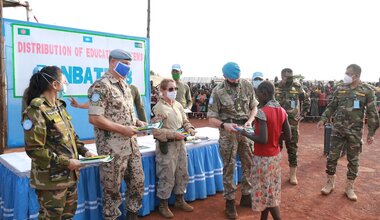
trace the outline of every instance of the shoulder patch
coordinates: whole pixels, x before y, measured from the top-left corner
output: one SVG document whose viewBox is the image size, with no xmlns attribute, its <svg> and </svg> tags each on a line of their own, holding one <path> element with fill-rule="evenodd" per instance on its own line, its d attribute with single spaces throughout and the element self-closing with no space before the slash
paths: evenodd
<svg viewBox="0 0 380 220">
<path fill-rule="evenodd" d="M 214 97 L 210 97 L 209 101 L 209 105 L 212 105 L 214 101 L 213 98 Z"/>
<path fill-rule="evenodd" d="M 22 123 L 23 129 L 27 131 L 31 129 L 33 126 L 33 122 L 29 119 L 25 119 Z"/>
<path fill-rule="evenodd" d="M 91 101 L 94 102 L 98 102 L 101 98 L 100 94 L 96 92 L 94 92 L 91 97 Z"/>
<path fill-rule="evenodd" d="M 31 106 L 36 108 L 40 108 L 41 104 L 42 106 L 44 101 L 42 98 L 34 98 L 31 102 L 30 104 Z"/>
</svg>

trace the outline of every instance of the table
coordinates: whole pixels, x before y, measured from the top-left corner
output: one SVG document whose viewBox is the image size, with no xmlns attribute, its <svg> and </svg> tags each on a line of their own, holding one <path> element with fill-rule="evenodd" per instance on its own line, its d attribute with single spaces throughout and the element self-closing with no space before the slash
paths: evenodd
<svg viewBox="0 0 380 220">
<path fill-rule="evenodd" d="M 37 219 L 39 206 L 34 189 L 29 186 L 30 159 L 25 152 L 0 155 L 0 219 L 8 220 L 13 219 Z M 205 199 L 209 195 L 213 195 L 219 191 L 223 191 L 223 187 L 222 172 L 223 166 L 218 147 L 218 140 L 219 134 L 217 129 L 206 127 L 197 129 L 199 136 L 207 136 L 210 140 L 199 143 L 187 143 L 189 181 L 185 195 L 185 201 L 193 201 L 197 199 Z M 80 170 L 81 179 L 78 183 L 78 206 L 74 219 L 86 219 L 93 220 L 102 219 L 102 192 L 99 177 L 99 170 L 98 166 L 90 166 Z M 144 190 L 143 205 L 138 214 L 142 216 L 148 215 L 151 211 L 155 209 L 159 202 L 156 196 L 155 155 L 155 146 L 153 137 L 149 135 L 150 136 L 138 137 L 138 142 L 142 156 L 142 161 L 145 178 L 144 183 Z M 235 174 L 235 183 L 241 176 L 240 162 L 238 162 Z M 124 200 L 126 187 L 124 181 L 120 189 Z M 96 151 L 95 143 L 85 146 L 92 151 Z M 125 205 L 124 201 L 120 208 L 125 216 Z M 174 203 L 174 195 L 169 199 L 169 203 Z"/>
</svg>

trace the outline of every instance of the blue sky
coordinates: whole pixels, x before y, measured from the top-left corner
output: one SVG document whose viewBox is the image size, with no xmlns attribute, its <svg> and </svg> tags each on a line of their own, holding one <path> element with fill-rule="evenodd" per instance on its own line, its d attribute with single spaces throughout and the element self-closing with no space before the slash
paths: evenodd
<svg viewBox="0 0 380 220">
<path fill-rule="evenodd" d="M 222 76 L 221 69 L 226 62 L 233 61 L 240 65 L 243 77 L 251 77 L 253 72 L 260 71 L 270 79 L 280 75 L 281 69 L 287 67 L 292 68 L 295 74 L 302 74 L 308 79 L 341 80 L 344 76 L 345 68 L 352 63 L 356 63 L 362 67 L 362 80 L 378 81 L 380 74 L 379 58 L 380 40 L 378 4 L 376 0 L 359 1 L 355 0 L 269 0 L 265 1 L 253 0 L 238 0 L 234 1 L 220 0 L 194 0 L 190 1 L 180 0 L 151 0 L 151 69 L 163 76 L 169 76 L 171 65 L 176 62 L 182 65 L 184 76 Z M 147 21 L 147 0 L 109 0 L 104 4 L 86 0 L 77 1 L 71 0 L 62 1 L 54 0 L 29 0 L 33 13 L 41 23 L 120 34 L 145 37 Z M 25 10 L 21 8 L 6 8 L 3 13 L 5 18 L 26 20 Z"/>
</svg>

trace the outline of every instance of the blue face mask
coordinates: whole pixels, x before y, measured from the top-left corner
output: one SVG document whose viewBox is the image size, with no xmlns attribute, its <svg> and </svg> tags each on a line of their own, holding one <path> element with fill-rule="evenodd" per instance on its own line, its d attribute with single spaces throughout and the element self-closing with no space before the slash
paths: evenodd
<svg viewBox="0 0 380 220">
<path fill-rule="evenodd" d="M 126 76 L 127 78 L 130 73 L 130 66 L 119 61 L 114 69 L 114 71 L 120 75 L 121 76 L 125 78 Z"/>
</svg>

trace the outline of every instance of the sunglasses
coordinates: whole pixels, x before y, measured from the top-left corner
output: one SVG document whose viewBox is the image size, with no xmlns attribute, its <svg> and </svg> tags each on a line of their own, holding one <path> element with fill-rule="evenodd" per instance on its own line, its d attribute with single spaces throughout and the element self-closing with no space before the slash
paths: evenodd
<svg viewBox="0 0 380 220">
<path fill-rule="evenodd" d="M 173 92 L 175 89 L 177 92 L 178 88 L 177 87 L 173 88 L 173 87 L 169 88 L 168 89 L 169 92 Z"/>
</svg>

